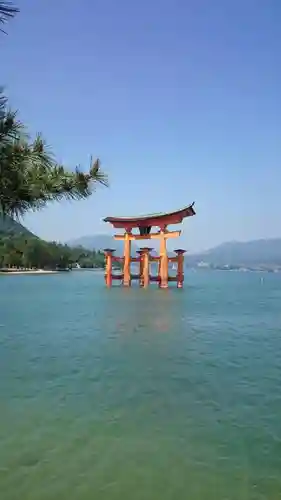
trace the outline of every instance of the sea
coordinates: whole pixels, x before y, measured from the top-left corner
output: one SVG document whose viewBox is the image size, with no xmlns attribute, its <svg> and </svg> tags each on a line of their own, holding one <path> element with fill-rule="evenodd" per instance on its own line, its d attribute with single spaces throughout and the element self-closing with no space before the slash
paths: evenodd
<svg viewBox="0 0 281 500">
<path fill-rule="evenodd" d="M 184 289 L 159 290 L 154 284 L 147 290 L 136 287 L 106 289 L 102 273 L 86 271 L 36 276 L 0 276 L 0 500 L 281 500 L 281 275 L 243 272 L 190 271 L 186 273 Z"/>
</svg>

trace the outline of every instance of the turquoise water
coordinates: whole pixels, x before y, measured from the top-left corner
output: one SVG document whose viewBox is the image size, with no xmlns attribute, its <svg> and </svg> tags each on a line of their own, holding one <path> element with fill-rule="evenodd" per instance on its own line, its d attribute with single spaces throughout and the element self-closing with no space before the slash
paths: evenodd
<svg viewBox="0 0 281 500">
<path fill-rule="evenodd" d="M 266 274 L 262 285 L 259 273 L 202 272 L 187 274 L 184 290 L 132 289 L 105 289 L 102 275 L 91 272 L 81 272 L 48 276 L 0 276 L 0 498 L 4 500 L 91 500 L 95 499 L 166 500 L 208 500 L 281 499 L 281 276 Z"/>
</svg>

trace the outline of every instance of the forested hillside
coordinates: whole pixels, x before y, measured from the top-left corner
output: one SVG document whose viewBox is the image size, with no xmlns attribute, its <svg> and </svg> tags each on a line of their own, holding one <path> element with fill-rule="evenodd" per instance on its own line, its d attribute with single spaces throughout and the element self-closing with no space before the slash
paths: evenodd
<svg viewBox="0 0 281 500">
<path fill-rule="evenodd" d="M 0 217 L 0 269 L 14 267 L 19 268 L 64 269 L 69 268 L 78 264 L 83 268 L 104 268 L 104 256 L 102 252 L 93 250 L 89 250 L 81 247 L 72 247 L 54 242 L 47 242 L 39 238 L 33 234 L 21 224 L 8 217 Z"/>
</svg>

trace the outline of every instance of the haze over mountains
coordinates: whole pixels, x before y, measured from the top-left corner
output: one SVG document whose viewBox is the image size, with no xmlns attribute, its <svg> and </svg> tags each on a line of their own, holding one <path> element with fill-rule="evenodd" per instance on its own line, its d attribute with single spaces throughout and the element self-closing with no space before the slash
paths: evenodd
<svg viewBox="0 0 281 500">
<path fill-rule="evenodd" d="M 203 253 L 188 256 L 187 261 L 190 265 L 194 265 L 200 262 L 213 265 L 222 266 L 243 266 L 247 267 L 263 265 L 274 266 L 281 266 L 281 238 L 277 239 L 264 239 L 245 242 L 230 242 L 224 243 Z"/>
<path fill-rule="evenodd" d="M 123 242 L 115 240 L 112 236 L 105 234 L 99 234 L 101 235 L 86 236 L 71 240 L 67 242 L 68 245 L 74 247 L 82 246 L 84 248 L 91 250 L 104 250 L 105 248 L 109 248 L 116 249 L 116 255 L 122 255 L 123 251 Z M 138 246 L 132 242 L 132 254 L 135 254 L 138 248 Z"/>
<path fill-rule="evenodd" d="M 14 220 L 10 217 L 9 216 L 3 217 L 3 215 L 0 215 L 0 232 L 9 234 L 10 233 L 17 234 L 21 234 L 29 236 L 35 236 L 35 235 L 19 222 Z"/>
<path fill-rule="evenodd" d="M 262 265 L 272 265 L 281 266 L 281 238 L 277 239 L 257 240 L 246 242 L 230 242 L 222 244 L 205 252 L 190 255 L 186 254 L 186 263 L 190 266 L 197 265 L 201 262 L 211 265 L 220 266 L 244 266 L 248 267 Z M 67 243 L 71 246 L 82 246 L 91 249 L 103 249 L 107 247 L 116 249 L 116 255 L 122 255 L 123 249 L 123 243 L 119 241 L 114 240 L 112 236 L 108 235 L 96 235 L 79 238 Z M 132 253 L 136 252 L 138 246 L 134 243 Z"/>
</svg>

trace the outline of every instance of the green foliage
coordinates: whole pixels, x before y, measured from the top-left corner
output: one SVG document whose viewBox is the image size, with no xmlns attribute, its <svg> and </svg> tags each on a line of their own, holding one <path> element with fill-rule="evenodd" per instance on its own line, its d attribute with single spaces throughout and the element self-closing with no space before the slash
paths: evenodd
<svg viewBox="0 0 281 500">
<path fill-rule="evenodd" d="M 37 269 L 68 269 L 78 264 L 82 268 L 104 268 L 104 254 L 99 251 L 90 251 L 80 247 L 76 248 L 72 248 L 68 246 L 54 242 L 46 242 L 34 236 L 31 236 L 20 233 L 16 234 L 14 233 L 0 232 L 0 269 L 14 267 L 28 269 L 36 268 Z"/>
<path fill-rule="evenodd" d="M 16 113 L 8 110 L 5 98 L 0 95 L 0 212 L 11 217 L 17 217 L 29 210 L 37 210 L 42 208 L 49 202 L 65 199 L 76 200 L 89 197 L 98 184 L 108 185 L 107 176 L 101 171 L 99 159 L 91 162 L 88 174 L 84 172 L 77 166 L 74 172 L 67 171 L 63 166 L 57 163 L 52 153 L 40 135 L 30 142 L 25 126 L 18 119 Z"/>
<path fill-rule="evenodd" d="M 4 25 L 7 21 L 14 17 L 19 11 L 19 9 L 9 2 L 0 2 L 0 25 Z M 1 31 L 5 33 L 3 29 L 0 28 L 0 32 Z"/>
</svg>

